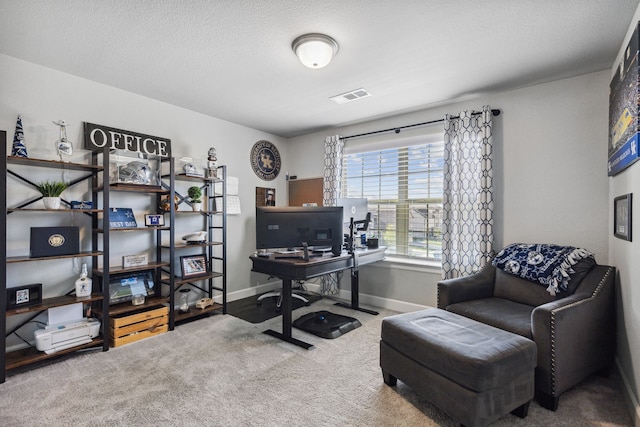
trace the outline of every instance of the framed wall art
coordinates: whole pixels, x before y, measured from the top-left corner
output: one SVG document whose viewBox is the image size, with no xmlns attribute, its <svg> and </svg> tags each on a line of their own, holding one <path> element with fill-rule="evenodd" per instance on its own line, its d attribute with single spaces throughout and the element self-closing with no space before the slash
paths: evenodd
<svg viewBox="0 0 640 427">
<path fill-rule="evenodd" d="M 608 176 L 613 176 L 621 172 L 636 162 L 640 159 L 640 111 L 639 107 L 640 97 L 639 87 L 640 51 L 640 23 L 636 28 L 625 50 L 625 56 L 616 67 L 617 71 L 610 82 L 609 109 L 608 167 Z"/>
<path fill-rule="evenodd" d="M 632 193 L 622 195 L 614 198 L 614 235 L 619 238 L 624 240 L 631 241 L 632 239 L 632 224 L 631 220 L 632 206 Z"/>
</svg>

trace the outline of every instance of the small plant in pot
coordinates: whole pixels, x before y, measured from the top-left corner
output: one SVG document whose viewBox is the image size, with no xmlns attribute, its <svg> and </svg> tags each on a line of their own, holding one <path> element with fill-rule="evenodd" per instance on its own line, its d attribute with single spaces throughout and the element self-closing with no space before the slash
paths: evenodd
<svg viewBox="0 0 640 427">
<path fill-rule="evenodd" d="M 69 185 L 67 183 L 59 181 L 44 181 L 37 184 L 36 187 L 43 197 L 43 201 L 46 209 L 59 209 L 60 205 L 60 197 L 63 191 L 67 189 Z"/>
<path fill-rule="evenodd" d="M 202 202 L 202 191 L 200 187 L 196 186 L 191 186 L 188 190 L 188 196 L 191 202 L 192 207 L 193 211 L 199 211 L 201 210 Z"/>
</svg>

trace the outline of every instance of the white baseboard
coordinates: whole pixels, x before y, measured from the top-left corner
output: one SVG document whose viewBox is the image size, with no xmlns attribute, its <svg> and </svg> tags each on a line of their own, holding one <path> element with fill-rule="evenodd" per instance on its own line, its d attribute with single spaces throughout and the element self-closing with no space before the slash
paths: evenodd
<svg viewBox="0 0 640 427">
<path fill-rule="evenodd" d="M 359 304 L 366 307 L 370 306 L 374 308 L 381 308 L 399 312 L 410 312 L 425 309 L 431 307 L 406 302 L 402 301 L 385 298 L 359 293 Z M 335 298 L 350 303 L 351 299 L 351 291 L 340 289 L 338 294 L 330 295 L 331 298 Z M 303 285 L 310 291 L 320 293 L 321 288 L 320 285 L 313 283 L 307 282 Z"/>
<path fill-rule="evenodd" d="M 364 306 L 368 306 L 381 308 L 399 312 L 410 312 L 425 309 L 431 307 L 422 305 L 365 294 L 360 293 L 359 298 L 359 303 Z M 234 301 L 240 299 L 258 295 L 281 287 L 281 282 L 277 280 L 254 287 L 247 288 L 237 291 L 232 292 L 227 294 L 228 301 Z M 338 294 L 328 295 L 329 297 L 341 300 L 347 302 L 351 302 L 351 294 L 350 290 L 344 290 L 340 289 Z M 321 293 L 321 285 L 313 282 L 304 282 L 304 287 L 311 292 Z"/>
<path fill-rule="evenodd" d="M 227 301 L 233 301 L 249 297 L 258 295 L 281 287 L 281 280 L 277 280 L 272 282 L 267 283 L 253 287 L 246 288 L 241 290 L 227 293 Z M 217 296 L 213 298 L 216 302 L 221 303 L 221 296 Z"/>
<path fill-rule="evenodd" d="M 618 359 L 616 357 L 615 362 L 619 374 L 623 384 L 623 393 L 629 412 L 633 419 L 633 423 L 635 427 L 640 427 L 640 406 L 637 398 L 634 394 L 629 382 L 622 368 Z"/>
</svg>

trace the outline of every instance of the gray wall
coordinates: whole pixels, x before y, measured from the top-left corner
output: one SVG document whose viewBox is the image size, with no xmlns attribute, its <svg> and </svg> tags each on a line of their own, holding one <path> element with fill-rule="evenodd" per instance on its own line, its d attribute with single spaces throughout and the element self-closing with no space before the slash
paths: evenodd
<svg viewBox="0 0 640 427">
<path fill-rule="evenodd" d="M 631 242 L 620 240 L 609 233 L 609 256 L 612 264 L 618 268 L 617 299 L 618 328 L 617 357 L 623 376 L 624 384 L 629 396 L 629 405 L 633 408 L 636 426 L 640 425 L 640 406 L 638 401 L 640 382 L 640 319 L 640 287 L 635 281 L 640 280 L 640 248 L 639 244 L 640 236 L 637 232 L 640 219 L 640 210 L 638 206 L 638 199 L 640 195 L 640 166 L 637 163 L 609 180 L 609 228 L 613 230 L 613 198 L 626 193 L 633 193 L 632 222 L 635 226 L 636 231 Z M 616 65 L 620 63 L 625 48 L 635 28 L 635 24 L 630 27 L 609 75 L 610 79 L 617 70 Z M 640 21 L 640 6 L 631 21 L 633 23 Z"/>
<path fill-rule="evenodd" d="M 456 113 L 464 109 L 478 109 L 486 104 L 502 110 L 502 114 L 494 118 L 495 212 L 494 224 L 496 248 L 515 242 L 547 242 L 585 247 L 595 253 L 597 261 L 602 264 L 608 263 L 608 184 L 606 175 L 608 90 L 609 73 L 604 71 L 493 95 L 482 96 L 470 101 L 377 121 L 294 138 L 289 141 L 290 164 L 305 166 L 290 169 L 291 174 L 304 178 L 323 175 L 323 162 L 309 162 L 308 158 L 322 158 L 324 136 L 330 134 L 350 135 L 439 119 L 446 113 Z M 390 262 L 362 268 L 362 292 L 371 296 L 373 302 L 380 298 L 389 298 L 413 304 L 432 306 L 436 304 L 436 284 L 442 275 L 438 268 L 414 266 Z M 397 301 L 391 308 L 399 308 Z"/>
</svg>

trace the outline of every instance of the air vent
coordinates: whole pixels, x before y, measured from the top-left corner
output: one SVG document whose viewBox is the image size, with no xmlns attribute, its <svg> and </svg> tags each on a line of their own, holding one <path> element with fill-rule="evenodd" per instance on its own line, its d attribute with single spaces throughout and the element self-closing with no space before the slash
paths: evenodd
<svg viewBox="0 0 640 427">
<path fill-rule="evenodd" d="M 342 104 L 354 101 L 363 98 L 371 96 L 369 92 L 363 88 L 358 89 L 334 96 L 329 99 L 338 104 Z"/>
</svg>

